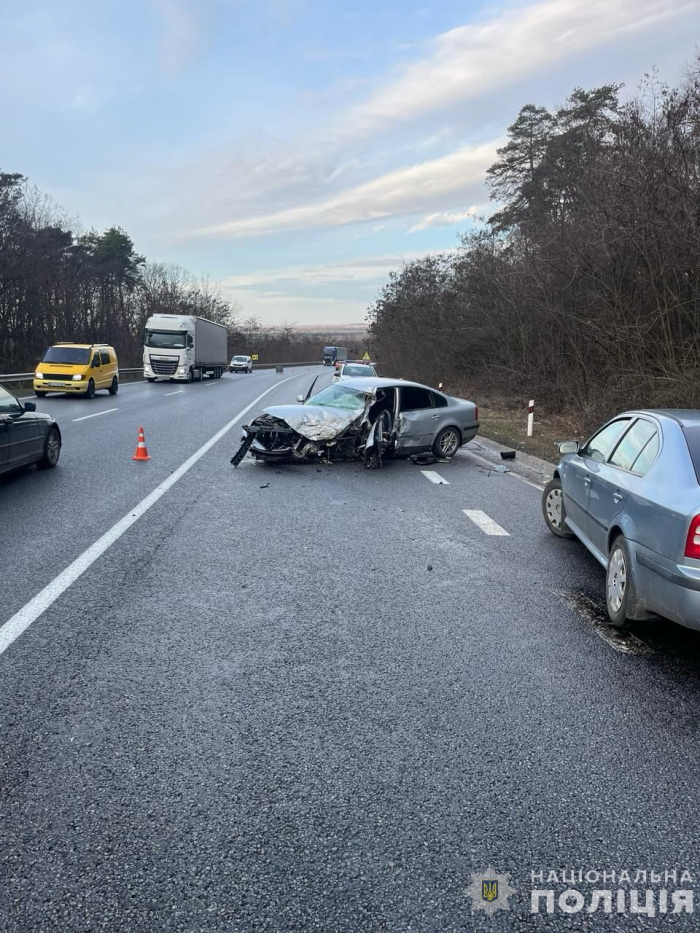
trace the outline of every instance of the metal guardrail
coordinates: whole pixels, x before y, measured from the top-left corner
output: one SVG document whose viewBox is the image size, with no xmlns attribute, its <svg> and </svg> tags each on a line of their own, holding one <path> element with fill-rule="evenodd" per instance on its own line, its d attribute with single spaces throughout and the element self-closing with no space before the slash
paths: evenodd
<svg viewBox="0 0 700 933">
<path fill-rule="evenodd" d="M 320 361 L 304 362 L 270 363 L 253 363 L 253 369 L 273 369 L 279 366 L 292 368 L 297 367 L 322 365 Z M 27 373 L 0 374 L 0 385 L 5 384 L 20 383 L 34 380 L 34 371 Z M 130 374 L 143 373 L 143 367 L 136 367 L 134 368 L 120 368 L 118 371 L 120 376 Z"/>
</svg>

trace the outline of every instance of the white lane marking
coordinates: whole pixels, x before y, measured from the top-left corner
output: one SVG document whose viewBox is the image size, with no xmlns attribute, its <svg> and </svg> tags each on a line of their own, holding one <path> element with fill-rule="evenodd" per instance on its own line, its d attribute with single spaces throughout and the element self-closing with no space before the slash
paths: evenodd
<svg viewBox="0 0 700 933">
<path fill-rule="evenodd" d="M 487 535 L 504 536 L 510 536 L 508 532 L 506 531 L 485 513 L 481 510 L 477 510 L 463 509 L 464 514 Z"/>
<path fill-rule="evenodd" d="M 73 422 L 77 422 L 100 416 L 112 412 L 119 410 L 118 408 L 114 408 L 105 410 L 78 418 L 72 420 Z"/>
<path fill-rule="evenodd" d="M 541 492 L 545 487 L 527 479 L 521 475 L 511 472 L 509 475 L 536 489 Z"/>
<path fill-rule="evenodd" d="M 435 471 L 426 470 L 422 470 L 421 473 L 431 482 L 435 484 L 440 484 L 449 485 L 449 482 L 444 479 L 440 474 Z"/>
<path fill-rule="evenodd" d="M 468 455 L 482 462 L 496 472 L 497 466 L 501 465 L 470 450 L 464 450 Z M 525 478 L 521 475 L 515 472 L 509 466 L 507 474 L 543 492 L 544 487 L 533 482 Z"/>
<path fill-rule="evenodd" d="M 171 395 L 183 393 L 185 391 L 184 389 L 180 389 L 172 392 L 166 393 L 165 394 L 166 397 Z"/>
<path fill-rule="evenodd" d="M 271 386 L 260 395 L 222 428 L 137 505 L 80 555 L 0 628 L 0 655 L 40 616 L 104 553 L 216 444 L 225 435 L 253 408 L 268 394 L 286 382 L 295 379 L 296 375 Z"/>
</svg>

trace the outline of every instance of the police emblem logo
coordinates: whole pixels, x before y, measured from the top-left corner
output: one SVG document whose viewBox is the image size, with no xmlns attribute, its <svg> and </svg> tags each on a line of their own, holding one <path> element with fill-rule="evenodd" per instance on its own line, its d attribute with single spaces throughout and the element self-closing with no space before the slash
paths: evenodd
<svg viewBox="0 0 700 933">
<path fill-rule="evenodd" d="M 485 871 L 474 873 L 467 891 L 472 901 L 472 908 L 484 910 L 489 916 L 499 909 L 509 909 L 508 898 L 517 892 L 510 885 L 510 874 L 498 874 L 490 864 Z"/>
<path fill-rule="evenodd" d="M 482 880 L 482 898 L 490 903 L 498 899 L 498 880 L 492 879 L 487 880 Z"/>
</svg>

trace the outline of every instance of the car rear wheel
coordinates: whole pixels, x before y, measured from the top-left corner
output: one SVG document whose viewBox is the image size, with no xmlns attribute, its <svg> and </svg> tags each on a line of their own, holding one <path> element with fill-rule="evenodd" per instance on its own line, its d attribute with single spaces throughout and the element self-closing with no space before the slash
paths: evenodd
<svg viewBox="0 0 700 933">
<path fill-rule="evenodd" d="M 109 389 L 109 394 L 113 396 L 117 394 L 119 386 L 118 379 L 115 375 L 112 381 L 112 383 Z"/>
<path fill-rule="evenodd" d="M 38 462 L 38 467 L 42 469 L 51 468 L 56 466 L 59 460 L 61 444 L 60 436 L 56 427 L 51 427 L 44 442 L 44 449 L 42 457 Z"/>
<path fill-rule="evenodd" d="M 542 509 L 545 521 L 550 531 L 557 536 L 564 538 L 573 538 L 574 534 L 568 530 L 565 521 L 566 516 L 561 485 L 559 478 L 554 478 L 545 487 L 542 498 Z"/>
<path fill-rule="evenodd" d="M 439 458 L 452 458 L 457 452 L 461 443 L 461 436 L 458 429 L 454 427 L 446 427 L 439 433 L 434 442 L 432 450 L 434 455 Z"/>
<path fill-rule="evenodd" d="M 618 628 L 624 628 L 629 622 L 628 613 L 632 607 L 636 605 L 636 596 L 633 581 L 629 548 L 623 535 L 619 535 L 614 541 L 609 553 L 606 577 L 606 604 L 611 626 Z"/>
<path fill-rule="evenodd" d="M 95 395 L 95 383 L 93 379 L 90 379 L 88 385 L 85 395 L 88 398 L 92 399 Z"/>
</svg>

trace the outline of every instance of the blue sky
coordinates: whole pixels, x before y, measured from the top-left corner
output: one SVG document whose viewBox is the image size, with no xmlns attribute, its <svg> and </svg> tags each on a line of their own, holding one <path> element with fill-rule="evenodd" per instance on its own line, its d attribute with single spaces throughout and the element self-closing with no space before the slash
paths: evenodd
<svg viewBox="0 0 700 933">
<path fill-rule="evenodd" d="M 483 177 L 520 106 L 530 101 L 556 108 L 573 87 L 623 81 L 632 95 L 642 74 L 654 67 L 672 84 L 695 53 L 700 0 L 543 0 L 488 3 L 412 0 L 256 0 L 4 0 L 0 6 L 0 169 L 23 173 L 86 227 L 124 226 L 149 259 L 176 263 L 221 282 L 225 295 L 269 323 L 327 324 L 359 321 L 391 268 L 424 252 L 454 248 L 459 237 L 489 205 Z"/>
</svg>

